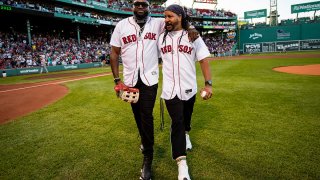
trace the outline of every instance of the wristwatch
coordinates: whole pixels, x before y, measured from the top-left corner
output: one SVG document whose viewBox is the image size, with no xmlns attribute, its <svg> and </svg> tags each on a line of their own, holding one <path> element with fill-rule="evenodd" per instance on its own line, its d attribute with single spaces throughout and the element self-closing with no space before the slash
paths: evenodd
<svg viewBox="0 0 320 180">
<path fill-rule="evenodd" d="M 205 85 L 212 86 L 212 80 L 207 80 L 206 82 L 205 80 Z"/>
<path fill-rule="evenodd" d="M 114 82 L 117 86 L 117 84 L 120 80 L 121 82 L 121 78 L 117 77 L 119 78 L 114 78 Z"/>
</svg>

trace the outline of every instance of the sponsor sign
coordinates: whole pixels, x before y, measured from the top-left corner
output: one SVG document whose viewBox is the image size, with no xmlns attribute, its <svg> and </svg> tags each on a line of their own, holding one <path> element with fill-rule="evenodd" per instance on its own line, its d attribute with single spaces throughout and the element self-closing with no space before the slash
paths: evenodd
<svg viewBox="0 0 320 180">
<path fill-rule="evenodd" d="M 263 37 L 263 35 L 258 33 L 254 33 L 249 35 L 249 39 L 254 39 L 252 40 L 258 39 Z"/>
<path fill-rule="evenodd" d="M 194 0 L 194 2 L 200 3 L 204 3 L 217 4 L 217 0 Z"/>
<path fill-rule="evenodd" d="M 235 26 L 201 26 L 205 29 L 231 29 L 229 30 L 233 29 L 237 29 L 236 28 Z"/>
<path fill-rule="evenodd" d="M 236 36 L 236 32 L 232 31 L 231 31 L 227 33 L 227 38 L 230 39 L 234 39 Z"/>
<path fill-rule="evenodd" d="M 301 4 L 297 4 L 291 5 L 291 14 L 296 13 L 306 12 L 320 10 L 320 1 L 316 1 L 318 2 L 305 3 Z"/>
<path fill-rule="evenodd" d="M 276 45 L 276 51 L 284 51 L 284 49 L 287 51 L 298 51 L 299 49 L 299 41 L 286 41 L 282 42 L 277 42 Z"/>
<path fill-rule="evenodd" d="M 252 43 L 250 44 L 244 44 L 244 53 L 256 53 L 261 52 L 261 44 L 259 43 Z"/>
<path fill-rule="evenodd" d="M 39 72 L 39 68 L 36 68 L 32 69 L 24 69 L 19 71 L 19 74 L 24 74 L 37 73 Z"/>
<path fill-rule="evenodd" d="M 290 39 L 291 37 L 291 33 L 289 32 L 287 32 L 282 29 L 278 29 L 276 33 L 277 35 L 277 39 L 281 40 L 280 39 L 282 40 L 283 39 Z"/>
<path fill-rule="evenodd" d="M 320 39 L 310 39 L 308 40 L 302 40 L 288 41 L 268 42 L 256 43 L 252 43 L 244 44 L 243 47 L 243 52 L 246 53 L 250 53 L 269 52 L 274 52 L 293 51 L 298 51 L 315 50 L 319 50 L 320 48 Z"/>
<path fill-rule="evenodd" d="M 108 25 L 112 25 L 112 21 L 101 20 L 97 20 L 98 23 Z"/>
<path fill-rule="evenodd" d="M 110 8 L 108 6 L 108 4 L 95 1 L 92 1 L 92 3 L 94 6 L 98 6 L 106 8 Z"/>
<path fill-rule="evenodd" d="M 300 50 L 311 50 L 320 49 L 320 39 L 316 39 L 314 40 L 301 40 L 300 43 Z"/>
<path fill-rule="evenodd" d="M 62 67 L 64 68 L 62 69 L 77 69 L 79 67 L 76 65 L 67 65 Z"/>
<path fill-rule="evenodd" d="M 259 9 L 261 10 L 257 10 L 244 12 L 244 18 L 246 19 L 259 18 L 263 17 L 267 17 L 267 9 Z"/>
</svg>

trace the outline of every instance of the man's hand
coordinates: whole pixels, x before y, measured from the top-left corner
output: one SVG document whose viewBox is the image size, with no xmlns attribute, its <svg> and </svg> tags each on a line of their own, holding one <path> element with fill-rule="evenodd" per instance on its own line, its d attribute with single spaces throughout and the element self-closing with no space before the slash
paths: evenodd
<svg viewBox="0 0 320 180">
<path fill-rule="evenodd" d="M 206 100 L 210 99 L 211 98 L 213 93 L 212 90 L 212 86 L 206 86 L 200 90 L 200 94 L 203 99 Z"/>
<path fill-rule="evenodd" d="M 193 27 L 192 29 L 191 25 L 188 30 L 188 37 L 190 42 L 194 42 L 199 36 L 199 32 Z"/>
<path fill-rule="evenodd" d="M 131 103 L 137 103 L 139 99 L 139 89 L 135 88 L 131 88 L 127 86 L 121 81 L 120 81 L 115 85 L 114 89 L 116 92 L 117 97 L 126 102 Z"/>
<path fill-rule="evenodd" d="M 121 81 L 120 81 L 116 84 L 118 85 L 115 85 L 114 89 L 116 92 L 117 97 L 120 97 L 120 91 L 124 91 L 128 89 L 128 87 Z"/>
</svg>

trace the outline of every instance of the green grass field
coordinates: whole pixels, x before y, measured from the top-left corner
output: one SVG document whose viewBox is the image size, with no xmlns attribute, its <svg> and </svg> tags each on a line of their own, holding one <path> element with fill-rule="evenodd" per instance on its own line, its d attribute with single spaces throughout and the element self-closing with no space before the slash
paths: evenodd
<svg viewBox="0 0 320 180">
<path fill-rule="evenodd" d="M 218 60 L 210 62 L 214 84 L 214 97 L 208 101 L 204 101 L 197 97 L 192 123 L 191 139 L 193 143 L 193 151 L 188 154 L 188 161 L 191 179 L 320 179 L 320 76 L 298 75 L 276 72 L 271 69 L 278 66 L 313 64 L 320 64 L 320 58 L 296 59 L 260 59 L 255 60 Z M 0 179 L 139 179 L 142 156 L 139 150 L 139 139 L 129 104 L 116 99 L 113 89 L 113 78 L 108 76 L 72 82 L 66 84 L 70 91 L 68 95 L 57 102 L 31 114 L 0 126 Z M 153 167 L 154 179 L 165 180 L 177 179 L 177 166 L 171 158 L 170 131 L 170 120 L 167 112 L 165 112 L 165 130 L 160 132 L 159 97 L 154 110 L 155 124 L 155 157 Z M 109 72 L 111 68 L 99 68 L 97 69 L 88 69 L 85 71 Z M 203 84 L 203 77 L 197 65 L 199 86 Z M 24 79 L 21 77 L 11 77 L 12 81 L 18 83 Z M 8 83 L 8 79 L 0 80 L 1 84 Z M 160 96 L 161 84 L 157 95 Z"/>
</svg>

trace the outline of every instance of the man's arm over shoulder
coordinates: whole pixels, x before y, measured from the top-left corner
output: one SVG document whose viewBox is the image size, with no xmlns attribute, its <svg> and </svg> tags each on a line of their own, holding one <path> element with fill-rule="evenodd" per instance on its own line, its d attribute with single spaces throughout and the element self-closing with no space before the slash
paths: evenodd
<svg viewBox="0 0 320 180">
<path fill-rule="evenodd" d="M 161 33 L 165 31 L 165 19 L 162 17 L 154 17 L 156 18 L 152 17 L 154 21 L 158 24 L 160 34 Z"/>
</svg>

